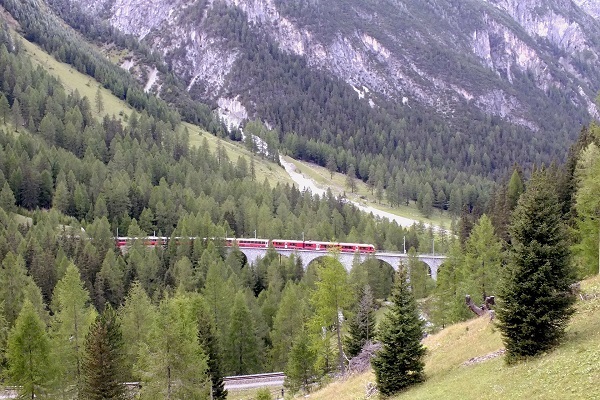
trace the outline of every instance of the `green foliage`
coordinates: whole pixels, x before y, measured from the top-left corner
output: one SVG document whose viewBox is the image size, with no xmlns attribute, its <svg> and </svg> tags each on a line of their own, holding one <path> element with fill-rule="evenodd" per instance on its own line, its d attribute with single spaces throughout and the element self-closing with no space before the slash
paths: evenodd
<svg viewBox="0 0 600 400">
<path fill-rule="evenodd" d="M 367 342 L 372 340 L 375 336 L 375 305 L 373 295 L 369 286 L 365 285 L 360 292 L 359 300 L 355 309 L 354 315 L 350 321 L 348 327 L 348 336 L 345 337 L 344 343 L 347 357 L 351 358 L 357 356 Z"/>
<path fill-rule="evenodd" d="M 561 213 L 562 204 L 558 201 L 554 177 L 548 170 L 543 169 L 534 172 L 513 214 L 510 230 L 512 241 L 512 246 L 504 280 L 500 289 L 501 303 L 498 311 L 499 325 L 506 348 L 508 362 L 513 362 L 525 357 L 537 355 L 554 347 L 563 336 L 566 326 L 573 311 L 574 296 L 570 291 L 569 286 L 573 281 L 573 274 L 570 267 L 567 236 Z"/>
<path fill-rule="evenodd" d="M 428 266 L 422 262 L 418 260 L 416 251 L 412 246 L 408 252 L 408 267 L 410 279 L 410 286 L 416 299 L 424 298 L 428 296 L 432 288 L 430 283 L 431 279 L 428 273 Z"/>
<path fill-rule="evenodd" d="M 334 327 L 337 342 L 338 362 L 337 366 L 342 373 L 345 371 L 345 361 L 343 355 L 342 338 L 340 314 L 349 307 L 352 301 L 352 293 L 348 284 L 348 275 L 345 269 L 333 255 L 322 257 L 318 269 L 318 279 L 316 283 L 316 289 L 311 296 L 311 302 L 315 310 L 315 314 L 313 323 L 319 330 L 322 326 L 325 329 L 330 326 Z"/>
<path fill-rule="evenodd" d="M 273 397 L 269 389 L 267 388 L 262 388 L 258 390 L 256 394 L 255 400 L 271 400 L 274 398 Z"/>
<path fill-rule="evenodd" d="M 0 302 L 3 303 L 6 320 L 9 326 L 13 326 L 21 310 L 25 297 L 25 290 L 31 278 L 26 275 L 25 263 L 21 256 L 16 256 L 13 252 L 8 252 L 3 260 L 0 272 Z"/>
<path fill-rule="evenodd" d="M 137 368 L 142 379 L 141 399 L 187 398 L 192 399 L 200 399 L 208 397 L 210 390 L 210 379 L 207 374 L 208 369 L 207 358 L 198 340 L 197 323 L 190 298 L 179 296 L 172 298 L 165 298 L 160 302 L 155 322 L 151 329 L 147 344 L 142 346 L 140 350 L 140 357 Z"/>
<path fill-rule="evenodd" d="M 126 389 L 123 383 L 126 377 L 125 368 L 125 357 L 123 336 L 116 312 L 109 305 L 101 314 L 97 316 L 87 335 L 85 345 L 85 355 L 82 366 L 83 378 L 82 397 L 92 400 L 126 400 Z"/>
<path fill-rule="evenodd" d="M 310 390 L 312 384 L 317 381 L 318 375 L 315 367 L 317 360 L 317 354 L 315 350 L 311 345 L 309 336 L 303 329 L 296 337 L 293 342 L 290 352 L 289 359 L 285 371 L 286 378 L 284 385 L 294 393 L 301 389 L 306 393 Z"/>
<path fill-rule="evenodd" d="M 205 300 L 201 296 L 197 295 L 192 297 L 193 302 L 192 306 L 197 319 L 198 327 L 198 339 L 201 346 L 208 358 L 208 372 L 210 376 L 212 387 L 211 395 L 213 399 L 226 399 L 228 392 L 224 387 L 223 372 L 223 359 L 222 348 L 219 344 L 214 327 L 212 319 Z"/>
<path fill-rule="evenodd" d="M 289 356 L 289 352 L 296 336 L 302 332 L 308 313 L 306 309 L 305 298 L 302 288 L 292 282 L 288 282 L 282 293 L 282 297 L 274 317 L 273 326 L 271 333 L 272 350 L 271 355 L 271 365 L 274 370 L 283 370 L 287 364 Z"/>
<path fill-rule="evenodd" d="M 228 372 L 234 375 L 242 375 L 252 373 L 257 371 L 259 356 L 259 345 L 257 338 L 256 326 L 253 320 L 244 295 L 241 291 L 236 294 L 231 313 L 231 317 L 228 329 L 228 335 L 226 345 L 225 359 Z"/>
<path fill-rule="evenodd" d="M 44 324 L 40 319 L 31 302 L 26 300 L 9 336 L 8 341 L 7 359 L 9 364 L 8 375 L 11 383 L 20 387 L 20 395 L 24 398 L 44 398 L 47 394 L 51 385 L 54 370 L 50 353 L 51 349 L 50 342 L 45 330 Z"/>
<path fill-rule="evenodd" d="M 60 387 L 67 393 L 73 391 L 76 396 L 80 393 L 83 384 L 82 365 L 85 352 L 85 339 L 90 327 L 96 316 L 96 312 L 90 305 L 89 293 L 83 286 L 78 269 L 74 264 L 70 264 L 67 268 L 65 276 L 56 284 L 53 297 L 52 308 L 54 314 L 51 325 L 51 333 L 53 358 L 58 361 L 58 378 Z"/>
<path fill-rule="evenodd" d="M 137 362 L 142 349 L 149 345 L 150 337 L 156 318 L 156 311 L 148 296 L 139 282 L 134 282 L 130 289 L 123 305 L 119 310 L 119 318 L 122 329 L 126 355 L 126 361 L 127 365 L 126 370 L 127 376 L 133 374 L 133 365 Z M 140 378 L 139 374 L 135 374 L 131 377 Z"/>
<path fill-rule="evenodd" d="M 599 259 L 600 244 L 598 240 L 600 236 L 600 202 L 598 199 L 598 193 L 600 193 L 600 151 L 595 143 L 591 143 L 582 152 L 575 172 L 577 181 L 577 189 L 575 195 L 575 208 L 577 215 L 576 222 L 578 242 L 575 244 L 574 249 L 580 276 L 588 276 L 600 272 Z"/>
<path fill-rule="evenodd" d="M 525 189 L 522 177 L 520 171 L 517 169 L 515 169 L 508 183 L 507 190 L 507 206 L 511 211 L 517 206 L 518 200 L 521 195 Z"/>
<path fill-rule="evenodd" d="M 496 236 L 490 219 L 484 214 L 475 225 L 465 245 L 463 264 L 460 271 L 462 284 L 461 287 L 463 293 L 471 295 L 475 301 L 484 301 L 487 296 L 496 295 L 499 284 L 502 261 L 502 244 Z"/>
<path fill-rule="evenodd" d="M 379 328 L 379 336 L 382 346 L 371 362 L 374 369 L 378 388 L 381 394 L 385 396 L 392 395 L 424 380 L 424 358 L 426 351 L 421 342 L 423 334 L 423 321 L 420 319 L 415 300 L 407 281 L 406 271 L 401 269 L 396 278 L 396 282 L 392 299 L 393 304 L 387 311 Z"/>
<path fill-rule="evenodd" d="M 16 210 L 15 206 L 16 200 L 14 195 L 8 183 L 9 182 L 5 182 L 0 193 L 0 206 L 4 211 L 8 213 L 13 212 Z"/>
</svg>

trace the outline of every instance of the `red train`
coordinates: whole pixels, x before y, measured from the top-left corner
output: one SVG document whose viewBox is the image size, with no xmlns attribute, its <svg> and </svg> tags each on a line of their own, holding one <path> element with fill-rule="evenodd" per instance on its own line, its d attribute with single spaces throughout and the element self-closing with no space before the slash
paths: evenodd
<svg viewBox="0 0 600 400">
<path fill-rule="evenodd" d="M 375 248 L 373 244 L 325 242 L 321 241 L 310 241 L 275 239 L 270 240 L 266 239 L 246 238 L 224 238 L 224 246 L 231 247 L 235 244 L 240 248 L 268 248 L 270 243 L 276 249 L 322 251 L 338 250 L 343 253 L 375 253 Z M 119 237 L 115 238 L 116 246 L 120 248 L 129 246 L 135 240 L 139 240 L 143 242 L 144 246 L 152 247 L 157 246 L 166 246 L 168 242 L 173 238 L 150 236 L 137 238 L 131 237 Z M 173 239 L 179 242 L 185 240 L 196 240 L 198 237 L 177 237 Z"/>
</svg>

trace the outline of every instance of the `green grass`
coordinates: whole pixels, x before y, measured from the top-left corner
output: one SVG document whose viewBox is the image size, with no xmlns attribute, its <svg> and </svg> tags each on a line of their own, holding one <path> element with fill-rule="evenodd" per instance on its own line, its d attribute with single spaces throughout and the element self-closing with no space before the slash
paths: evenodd
<svg viewBox="0 0 600 400">
<path fill-rule="evenodd" d="M 35 44 L 28 41 L 21 37 L 25 50 L 34 64 L 40 65 L 50 74 L 60 80 L 66 91 L 70 93 L 76 90 L 81 94 L 79 95 L 88 97 L 94 114 L 100 117 L 106 115 L 119 117 L 125 115 L 129 116 L 133 110 L 127 103 L 117 98 L 108 90 L 104 88 L 94 79 L 77 71 L 76 69 L 69 65 L 58 61 Z M 95 106 L 95 97 L 99 87 L 102 95 L 104 106 L 104 111 L 100 114 L 96 113 Z"/>
<path fill-rule="evenodd" d="M 256 176 L 256 180 L 261 183 L 266 179 L 274 187 L 278 182 L 283 184 L 287 183 L 291 185 L 293 181 L 282 167 L 272 162 L 265 160 L 258 156 L 254 156 Z M 200 146 L 206 137 L 210 151 L 214 153 L 218 145 L 220 139 L 197 126 L 186 123 L 182 125 L 188 128 L 190 135 L 190 146 Z M 221 139 L 220 141 L 229 159 L 235 164 L 240 156 L 245 158 L 249 169 L 252 155 L 241 143 L 235 143 Z"/>
<path fill-rule="evenodd" d="M 600 276 L 582 282 L 583 293 L 595 298 L 577 302 L 577 311 L 569 326 L 564 343 L 552 352 L 513 366 L 507 366 L 502 356 L 465 367 L 464 362 L 472 358 L 486 355 L 503 348 L 499 331 L 487 318 L 476 319 L 449 327 L 437 334 L 429 336 L 424 342 L 428 349 L 426 364 L 426 382 L 392 398 L 396 400 L 443 399 L 495 399 L 600 399 L 600 292 Z M 365 384 L 375 381 L 372 371 L 342 381 L 338 381 L 311 395 L 313 399 L 350 400 L 365 398 Z"/>
<path fill-rule="evenodd" d="M 125 115 L 130 116 L 133 110 L 127 103 L 114 96 L 109 90 L 105 89 L 94 79 L 79 72 L 69 65 L 59 62 L 36 45 L 22 38 L 23 45 L 32 62 L 43 67 L 49 73 L 60 80 L 63 86 L 69 92 L 78 91 L 81 95 L 89 98 L 93 109 L 97 88 L 101 90 L 105 110 L 100 114 L 94 113 L 99 117 L 115 115 L 118 119 Z M 260 183 L 267 179 L 272 186 L 278 182 L 285 183 L 294 183 L 283 168 L 271 162 L 255 157 L 256 178 Z M 183 126 L 188 128 L 190 135 L 190 142 L 192 146 L 199 146 L 205 137 L 212 152 L 216 149 L 218 139 L 195 125 L 184 123 Z M 251 155 L 242 145 L 222 140 L 222 144 L 230 160 L 235 164 L 239 156 L 245 157 L 249 167 Z M 117 54 L 114 48 L 111 54 L 116 59 L 123 56 L 123 54 Z"/>
<path fill-rule="evenodd" d="M 368 185 L 360 180 L 357 180 L 357 189 L 355 193 L 351 193 L 349 189 L 346 185 L 346 175 L 339 173 L 334 173 L 332 178 L 330 173 L 326 168 L 307 162 L 295 160 L 289 157 L 284 157 L 286 161 L 293 163 L 299 172 L 315 181 L 317 185 L 323 188 L 330 187 L 335 195 L 345 193 L 348 198 L 364 205 L 369 206 L 400 216 L 420 221 L 437 226 L 442 226 L 446 228 L 450 228 L 451 222 L 451 216 L 446 212 L 434 211 L 431 217 L 425 219 L 413 202 L 409 206 L 391 207 L 384 199 L 381 204 L 372 193 Z"/>
<path fill-rule="evenodd" d="M 78 91 L 81 95 L 89 98 L 92 105 L 93 112 L 101 119 L 105 115 L 114 116 L 118 118 L 129 117 L 133 110 L 126 102 L 115 97 L 109 90 L 105 89 L 96 81 L 92 78 L 79 72 L 71 66 L 58 61 L 35 44 L 22 38 L 24 48 L 34 63 L 43 67 L 52 75 L 59 79 L 68 92 Z M 319 185 L 324 187 L 329 186 L 335 194 L 346 193 L 347 197 L 362 204 L 370 206 L 398 215 L 438 226 L 450 227 L 451 221 L 447 213 L 441 214 L 436 210 L 431 218 L 424 218 L 413 204 L 392 209 L 387 203 L 379 204 L 367 185 L 361 181 L 357 182 L 358 191 L 352 194 L 345 186 L 346 176 L 339 173 L 335 173 L 332 180 L 327 169 L 310 163 L 300 161 L 285 157 L 287 161 L 294 163 L 303 174 L 313 179 Z M 292 184 L 293 182 L 284 169 L 274 163 L 255 157 L 256 177 L 257 181 L 262 182 L 267 179 L 272 186 L 278 182 Z M 199 146 L 205 137 L 208 141 L 211 152 L 216 149 L 218 139 L 197 126 L 186 123 L 182 125 L 187 127 L 190 133 L 190 142 L 192 146 Z M 251 154 L 243 145 L 222 140 L 223 146 L 230 160 L 235 163 L 240 156 L 245 157 L 249 167 Z M 103 113 L 95 113 L 94 100 L 99 87 L 101 91 L 104 105 Z M 103 50 L 114 60 L 120 62 L 126 53 L 113 48 Z"/>
<path fill-rule="evenodd" d="M 228 394 L 227 399 L 230 400 L 252 400 L 256 399 L 257 394 L 260 388 L 253 388 L 255 389 L 239 390 L 228 390 Z M 281 392 L 282 386 L 275 386 L 271 387 L 267 387 L 272 395 L 273 399 L 281 398 Z"/>
</svg>

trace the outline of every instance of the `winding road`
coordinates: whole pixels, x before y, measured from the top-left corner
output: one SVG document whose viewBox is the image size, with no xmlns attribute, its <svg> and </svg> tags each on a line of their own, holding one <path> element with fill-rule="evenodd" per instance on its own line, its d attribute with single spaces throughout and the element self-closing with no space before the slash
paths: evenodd
<svg viewBox="0 0 600 400">
<path fill-rule="evenodd" d="M 299 187 L 300 191 L 309 190 L 314 194 L 322 196 L 326 193 L 326 189 L 321 188 L 311 179 L 306 177 L 297 171 L 295 165 L 287 161 L 280 155 L 280 162 L 288 174 Z M 420 221 L 396 215 L 389 212 L 383 211 L 373 207 L 363 205 L 355 201 L 347 200 L 362 211 L 373 214 L 373 215 L 395 221 L 401 226 L 407 228 Z M 433 226 L 435 230 L 440 230 L 441 228 L 437 226 Z M 429 224 L 425 224 L 426 228 L 430 226 Z"/>
</svg>

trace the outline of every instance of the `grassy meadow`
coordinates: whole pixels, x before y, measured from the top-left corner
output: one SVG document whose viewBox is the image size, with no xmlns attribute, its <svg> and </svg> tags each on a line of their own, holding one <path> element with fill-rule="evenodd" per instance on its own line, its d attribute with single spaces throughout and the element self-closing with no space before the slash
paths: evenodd
<svg viewBox="0 0 600 400">
<path fill-rule="evenodd" d="M 424 343 L 428 350 L 425 370 L 427 377 L 426 382 L 391 398 L 395 400 L 446 399 L 476 400 L 521 399 L 537 399 L 541 400 L 564 399 L 600 399 L 600 276 L 582 282 L 582 294 L 586 300 L 580 299 L 575 306 L 577 310 L 570 323 L 564 343 L 551 352 L 513 366 L 507 366 L 502 355 L 482 361 L 464 364 L 475 358 L 493 354 L 503 348 L 500 332 L 488 318 L 484 317 L 451 326 L 425 339 Z M 328 400 L 348 400 L 365 399 L 366 384 L 376 381 L 372 371 L 335 382 L 316 392 L 310 394 L 310 398 Z"/>
</svg>

